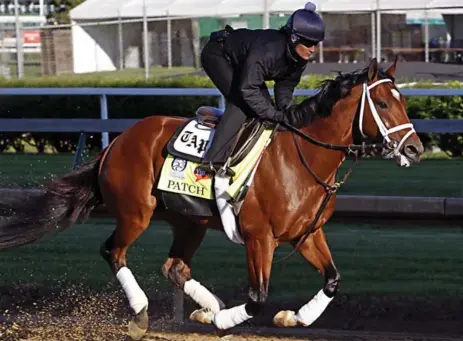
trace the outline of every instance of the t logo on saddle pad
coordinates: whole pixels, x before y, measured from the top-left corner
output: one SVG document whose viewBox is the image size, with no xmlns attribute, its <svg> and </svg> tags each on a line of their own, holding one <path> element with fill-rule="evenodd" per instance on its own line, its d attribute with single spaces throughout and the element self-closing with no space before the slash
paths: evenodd
<svg viewBox="0 0 463 341">
<path fill-rule="evenodd" d="M 183 144 L 180 148 L 187 147 L 192 147 L 196 149 L 197 153 L 203 153 L 206 149 L 206 147 L 209 141 L 198 137 L 198 135 L 191 131 L 185 130 L 182 134 L 179 139 Z M 177 143 L 179 142 L 178 140 Z"/>
<path fill-rule="evenodd" d="M 209 144 L 213 137 L 214 129 L 199 123 L 195 120 L 190 120 L 186 125 L 180 132 L 180 134 L 176 137 L 172 147 L 179 154 L 192 157 L 201 159 L 208 148 Z"/>
</svg>

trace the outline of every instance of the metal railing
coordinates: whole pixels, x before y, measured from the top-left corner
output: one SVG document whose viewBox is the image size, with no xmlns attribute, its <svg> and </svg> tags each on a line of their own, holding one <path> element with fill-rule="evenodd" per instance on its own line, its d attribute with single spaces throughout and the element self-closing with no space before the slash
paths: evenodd
<svg viewBox="0 0 463 341">
<path fill-rule="evenodd" d="M 109 112 L 107 101 L 107 96 L 216 96 L 218 100 L 218 108 L 225 109 L 225 100 L 221 93 L 215 88 L 93 88 L 0 88 L 0 96 L 100 96 L 100 119 L 21 119 L 0 119 L 0 132 L 80 132 L 81 136 L 76 153 L 76 159 L 79 159 L 88 133 L 102 133 L 102 147 L 105 148 L 109 143 L 109 132 L 123 132 L 140 119 L 109 119 Z M 413 123 L 417 132 L 426 133 L 463 133 L 463 120 L 434 119 L 430 120 L 420 119 L 412 119 Z M 463 89 L 430 88 L 432 89 L 401 89 L 401 93 L 405 96 L 463 96 Z M 318 92 L 314 89 L 296 89 L 293 96 L 312 96 Z M 272 96 L 273 89 L 269 89 Z"/>
</svg>

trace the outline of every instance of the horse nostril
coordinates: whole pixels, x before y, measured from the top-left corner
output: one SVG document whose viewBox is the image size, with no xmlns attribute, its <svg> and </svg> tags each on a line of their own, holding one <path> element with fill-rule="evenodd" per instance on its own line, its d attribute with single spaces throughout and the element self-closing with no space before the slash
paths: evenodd
<svg viewBox="0 0 463 341">
<path fill-rule="evenodd" d="M 405 152 L 406 156 L 412 157 L 416 157 L 419 153 L 417 149 L 414 145 L 406 145 L 404 149 L 404 154 Z"/>
<path fill-rule="evenodd" d="M 414 145 L 410 144 L 405 146 L 405 152 L 408 154 L 418 154 L 418 150 Z"/>
</svg>

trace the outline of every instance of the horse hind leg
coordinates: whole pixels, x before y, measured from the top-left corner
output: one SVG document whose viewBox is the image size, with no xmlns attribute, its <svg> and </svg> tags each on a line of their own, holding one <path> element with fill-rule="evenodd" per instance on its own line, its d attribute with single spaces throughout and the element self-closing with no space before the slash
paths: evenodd
<svg viewBox="0 0 463 341">
<path fill-rule="evenodd" d="M 140 287 L 131 271 L 127 265 L 126 254 L 128 249 L 145 230 L 148 227 L 155 204 L 140 205 L 136 214 L 128 214 L 127 212 L 122 216 L 118 216 L 116 228 L 112 235 L 102 245 L 100 251 L 102 256 L 108 263 L 113 273 L 121 285 L 124 292 L 134 313 L 133 319 L 129 323 L 129 334 L 132 339 L 136 340 L 140 340 L 146 332 L 148 328 L 148 299 L 145 293 Z"/>
<path fill-rule="evenodd" d="M 212 319 L 215 314 L 225 307 L 224 303 L 199 282 L 192 278 L 191 273 L 191 261 L 196 251 L 199 247 L 206 233 L 206 227 L 200 224 L 194 224 L 186 219 L 178 218 L 169 222 L 173 230 L 173 242 L 167 259 L 162 267 L 162 271 L 165 277 L 171 281 L 175 286 L 179 288 L 202 308 L 193 311 L 189 316 L 190 320 L 206 324 L 211 324 Z"/>
<path fill-rule="evenodd" d="M 323 275 L 325 280 L 324 286 L 308 303 L 301 307 L 297 313 L 293 311 L 280 311 L 274 316 L 273 323 L 279 327 L 293 327 L 298 325 L 306 327 L 310 325 L 318 319 L 325 310 L 338 291 L 341 278 L 339 272 L 334 264 L 323 230 L 320 228 L 310 236 L 307 239 L 301 246 L 299 251 L 301 255 Z"/>
</svg>

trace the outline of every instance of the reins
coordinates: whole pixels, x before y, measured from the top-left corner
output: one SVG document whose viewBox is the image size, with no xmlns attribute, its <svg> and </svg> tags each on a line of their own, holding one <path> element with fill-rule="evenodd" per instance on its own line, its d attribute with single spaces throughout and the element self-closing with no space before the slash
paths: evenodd
<svg viewBox="0 0 463 341">
<path fill-rule="evenodd" d="M 385 143 L 375 144 L 366 144 L 364 141 L 362 144 L 358 144 L 340 145 L 327 143 L 319 141 L 308 135 L 291 125 L 287 123 L 279 123 L 279 125 L 282 125 L 287 128 L 295 134 L 312 143 L 315 145 L 325 148 L 334 150 L 343 151 L 347 153 L 356 151 L 360 150 L 360 151 L 364 152 L 369 149 L 374 149 L 379 147 L 383 148 L 389 146 Z"/>
<path fill-rule="evenodd" d="M 381 148 L 388 147 L 388 145 L 383 143 L 379 144 L 367 144 L 364 142 L 360 144 L 339 145 L 326 143 L 313 138 L 291 125 L 283 122 L 282 125 L 290 130 L 297 152 L 302 163 L 309 173 L 313 176 L 317 183 L 325 189 L 325 195 L 321 204 L 312 222 L 306 231 L 298 241 L 292 251 L 286 256 L 281 259 L 274 262 L 275 264 L 285 260 L 294 254 L 306 240 L 311 233 L 315 232 L 317 224 L 322 214 L 329 202 L 332 196 L 347 180 L 358 160 L 359 156 L 359 152 L 363 152 L 381 147 Z M 305 159 L 298 141 L 297 140 L 295 135 L 299 136 L 315 145 L 328 149 L 340 151 L 344 152 L 346 157 L 351 154 L 353 154 L 354 158 L 351 166 L 345 173 L 340 181 L 336 181 L 332 186 L 324 181 L 314 172 Z M 341 164 L 347 159 L 345 157 Z M 278 127 L 279 123 L 275 129 L 275 131 Z"/>
</svg>

